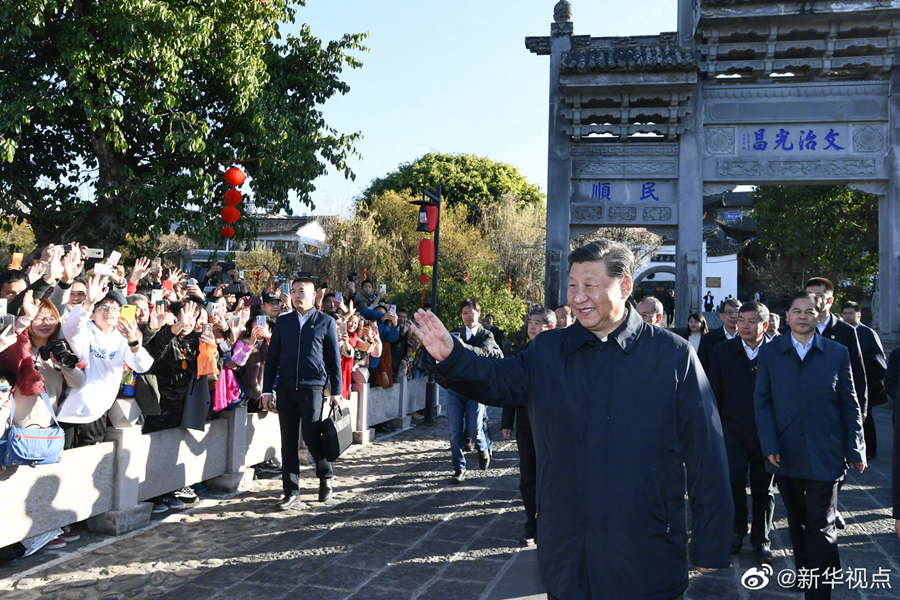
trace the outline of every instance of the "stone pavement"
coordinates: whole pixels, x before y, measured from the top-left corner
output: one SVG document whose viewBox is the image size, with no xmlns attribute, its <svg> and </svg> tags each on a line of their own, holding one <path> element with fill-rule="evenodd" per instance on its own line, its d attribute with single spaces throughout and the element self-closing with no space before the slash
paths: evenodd
<svg viewBox="0 0 900 600">
<path fill-rule="evenodd" d="M 45 551 L 23 560 L 16 568 L 0 571 L 0 598 L 7 600 L 58 600 L 148 598 L 189 600 L 226 599 L 314 598 L 499 600 L 544 597 L 536 572 L 536 552 L 517 547 L 522 528 L 514 442 L 495 442 L 495 459 L 487 472 L 472 470 L 463 485 L 449 485 L 450 466 L 445 418 L 434 427 L 420 426 L 395 434 L 364 448 L 356 447 L 335 464 L 336 493 L 326 506 L 314 501 L 317 488 L 311 469 L 302 474 L 303 507 L 283 514 L 271 509 L 280 496 L 280 479 L 262 479 L 252 491 L 221 497 L 208 496 L 188 509 L 160 514 L 147 529 L 119 538 L 102 538 L 91 534 L 59 551 Z M 839 499 L 849 527 L 841 533 L 843 566 L 866 569 L 869 587 L 879 567 L 888 570 L 892 589 L 850 589 L 847 585 L 837 588 L 836 598 L 897 598 L 900 585 L 900 544 L 890 522 L 890 411 L 876 407 L 880 439 L 879 455 L 864 475 L 851 476 Z M 747 590 L 740 579 L 753 564 L 751 551 L 745 548 L 732 567 L 701 576 L 694 572 L 686 598 L 693 600 L 799 598 L 778 588 L 774 575 L 791 565 L 783 507 L 778 499 L 773 546 L 777 559 L 772 580 L 763 590 Z M 647 570 L 653 569 L 652 557 L 648 557 Z M 491 429 L 499 435 L 498 422 Z"/>
</svg>

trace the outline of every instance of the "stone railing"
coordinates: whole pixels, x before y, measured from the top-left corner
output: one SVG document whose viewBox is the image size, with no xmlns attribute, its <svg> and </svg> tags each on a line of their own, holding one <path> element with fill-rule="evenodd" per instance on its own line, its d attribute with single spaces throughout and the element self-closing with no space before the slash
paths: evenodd
<svg viewBox="0 0 900 600">
<path fill-rule="evenodd" d="M 213 491 L 235 491 L 247 488 L 252 480 L 251 466 L 280 455 L 280 430 L 277 416 L 269 413 L 248 414 L 245 408 L 220 413 L 220 417 L 207 423 L 203 432 L 179 428 L 144 435 L 134 425 L 138 416 L 132 400 L 119 400 L 109 416 L 113 425 L 102 444 L 65 451 L 61 463 L 33 467 L 10 468 L 0 474 L 0 509 L 4 526 L 0 528 L 0 547 L 85 519 L 90 530 L 118 535 L 139 528 L 148 522 L 152 506 L 148 499 L 203 481 Z M 354 383 L 350 399 L 341 404 L 350 409 L 357 443 L 367 443 L 374 438 L 370 425 L 389 421 L 408 426 L 408 414 L 424 407 L 426 379 L 399 382 L 389 390 Z"/>
</svg>

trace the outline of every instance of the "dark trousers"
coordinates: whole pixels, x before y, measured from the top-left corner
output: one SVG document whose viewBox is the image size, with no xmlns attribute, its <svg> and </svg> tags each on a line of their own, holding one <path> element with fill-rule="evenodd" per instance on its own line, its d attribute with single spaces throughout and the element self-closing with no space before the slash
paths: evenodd
<svg viewBox="0 0 900 600">
<path fill-rule="evenodd" d="M 871 412 L 869 413 L 863 424 L 864 433 L 867 457 L 870 458 L 874 458 L 877 454 L 877 437 L 875 427 L 875 421 Z"/>
<path fill-rule="evenodd" d="M 64 443 L 64 450 L 80 447 L 94 445 L 103 442 L 107 427 L 107 418 L 105 413 L 101 418 L 95 421 L 87 423 L 71 423 L 59 422 L 59 425 L 63 430 L 65 438 Z"/>
<path fill-rule="evenodd" d="M 818 569 L 817 573 L 822 574 L 829 567 L 836 569 L 840 568 L 835 521 L 838 483 L 817 481 L 781 476 L 775 476 L 787 512 L 789 531 L 794 551 L 796 568 Z M 810 599 L 831 599 L 831 587 L 821 584 L 821 579 L 818 589 L 805 589 L 805 598 Z"/>
<path fill-rule="evenodd" d="M 748 518 L 746 491 L 749 470 L 752 510 L 751 545 L 755 548 L 770 544 L 769 533 L 772 527 L 775 503 L 773 475 L 765 472 L 765 460 L 758 439 L 748 439 L 739 437 L 726 431 L 724 436 L 730 475 L 731 488 L 735 511 L 733 532 L 742 535 L 747 534 Z"/>
<path fill-rule="evenodd" d="M 536 455 L 533 437 L 530 431 L 517 430 L 516 437 L 520 460 L 520 489 L 526 514 L 525 533 L 527 537 L 534 537 L 536 533 L 537 506 L 536 501 Z"/>
<path fill-rule="evenodd" d="M 299 441 L 301 432 L 308 451 L 315 461 L 316 475 L 319 479 L 327 479 L 333 476 L 332 465 L 325 457 L 323 436 L 320 425 L 324 401 L 323 389 L 304 388 L 296 390 L 278 388 L 276 392 L 276 401 L 281 432 L 283 489 L 286 496 L 299 493 Z"/>
</svg>

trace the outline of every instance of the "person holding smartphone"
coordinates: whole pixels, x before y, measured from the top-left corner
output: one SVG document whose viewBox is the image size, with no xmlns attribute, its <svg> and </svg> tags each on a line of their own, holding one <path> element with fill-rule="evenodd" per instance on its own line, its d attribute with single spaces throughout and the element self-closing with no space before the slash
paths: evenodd
<svg viewBox="0 0 900 600">
<path fill-rule="evenodd" d="M 332 497 L 333 466 L 325 457 L 324 442 L 320 424 L 325 403 L 324 386 L 330 386 L 329 403 L 333 406 L 339 405 L 342 380 L 338 328 L 333 318 L 314 308 L 316 289 L 312 279 L 302 277 L 294 279 L 291 285 L 291 300 L 294 312 L 276 320 L 265 363 L 262 398 L 267 409 L 278 412 L 281 431 L 282 471 L 284 497 L 277 505 L 278 510 L 288 510 L 300 502 L 299 487 L 300 469 L 298 452 L 299 436 L 302 430 L 303 439 L 316 464 L 316 475 L 319 480 L 318 500 L 323 503 Z"/>
</svg>

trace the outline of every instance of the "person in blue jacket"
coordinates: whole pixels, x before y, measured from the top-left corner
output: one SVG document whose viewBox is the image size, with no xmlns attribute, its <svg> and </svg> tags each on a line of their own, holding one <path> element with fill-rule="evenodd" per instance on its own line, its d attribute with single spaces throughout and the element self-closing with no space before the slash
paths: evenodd
<svg viewBox="0 0 900 600">
<path fill-rule="evenodd" d="M 600 598 L 660 600 L 678 598 L 688 586 L 688 556 L 701 572 L 729 566 L 733 509 L 722 429 L 708 380 L 687 341 L 666 330 L 643 323 L 639 314 L 625 303 L 633 290 L 634 256 L 624 244 L 601 240 L 576 249 L 569 256 L 568 301 L 578 320 L 572 327 L 543 332 L 518 356 L 499 360 L 477 356 L 455 340 L 434 314 L 418 311 L 416 333 L 435 362 L 429 368 L 444 375 L 448 388 L 492 406 L 527 406 L 537 457 L 538 560 L 541 577 L 550 598 Z M 692 523 L 689 555 L 684 502 L 686 483 L 690 498 Z"/>
<path fill-rule="evenodd" d="M 807 599 L 830 598 L 833 585 L 829 586 L 826 571 L 841 569 L 836 522 L 838 483 L 843 479 L 848 464 L 863 472 L 866 467 L 863 421 L 855 390 L 849 350 L 843 345 L 815 332 L 819 316 L 826 309 L 823 299 L 812 292 L 799 292 L 789 300 L 787 315 L 790 332 L 761 347 L 758 357 L 758 370 L 754 395 L 754 405 L 759 442 L 768 473 L 774 474 L 786 511 L 797 571 L 806 570 L 823 575 L 822 579 L 803 586 Z"/>
<path fill-rule="evenodd" d="M 277 505 L 278 510 L 288 510 L 299 503 L 299 464 L 298 447 L 301 428 L 304 441 L 315 462 L 316 475 L 319 479 L 319 501 L 324 502 L 331 498 L 333 471 L 331 463 L 326 459 L 324 442 L 320 424 L 325 401 L 324 386 L 329 383 L 332 394 L 328 400 L 332 406 L 338 405 L 341 399 L 342 379 L 337 326 L 333 318 L 313 308 L 316 294 L 314 282 L 307 278 L 297 278 L 292 281 L 290 296 L 294 311 L 282 316 L 277 320 L 269 343 L 264 370 L 262 401 L 267 410 L 277 412 L 281 431 L 282 473 L 284 497 Z"/>
</svg>

